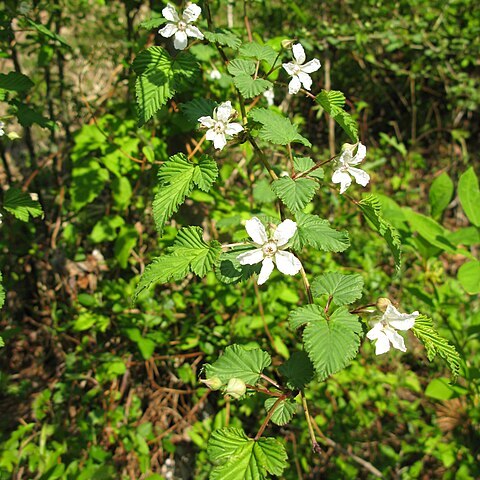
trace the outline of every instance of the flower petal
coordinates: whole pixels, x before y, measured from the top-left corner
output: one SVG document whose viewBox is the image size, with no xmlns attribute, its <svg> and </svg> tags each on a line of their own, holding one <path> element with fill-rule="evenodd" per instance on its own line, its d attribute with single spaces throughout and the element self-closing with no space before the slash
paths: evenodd
<svg viewBox="0 0 480 480">
<path fill-rule="evenodd" d="M 302 64 L 304 63 L 306 59 L 305 52 L 303 46 L 299 43 L 294 45 L 293 45 L 292 49 L 293 51 L 293 55 L 295 59 L 298 64 Z"/>
<path fill-rule="evenodd" d="M 303 72 L 308 73 L 312 73 L 320 69 L 321 65 L 320 61 L 318 59 L 314 59 L 310 61 L 301 66 L 302 73 Z"/>
<path fill-rule="evenodd" d="M 289 93 L 292 94 L 297 94 L 301 87 L 301 83 L 299 77 L 296 75 L 294 75 L 289 83 Z"/>
<path fill-rule="evenodd" d="M 384 329 L 385 334 L 390 342 L 392 343 L 393 347 L 404 352 L 406 352 L 406 348 L 405 346 L 403 337 L 396 332 L 393 328 L 387 326 Z"/>
<path fill-rule="evenodd" d="M 262 263 L 262 267 L 257 281 L 258 285 L 262 285 L 263 284 L 267 281 L 271 274 L 274 268 L 274 264 L 272 258 L 268 257 L 264 259 Z"/>
<path fill-rule="evenodd" d="M 188 37 L 197 38 L 201 40 L 205 37 L 204 36 L 200 30 L 196 27 L 191 25 L 187 25 L 186 28 L 186 33 Z"/>
<path fill-rule="evenodd" d="M 290 76 L 293 76 L 295 73 L 297 65 L 291 62 L 287 63 L 282 64 L 283 67 L 287 72 Z"/>
<path fill-rule="evenodd" d="M 355 179 L 356 183 L 359 184 L 364 187 L 369 183 L 370 179 L 370 178 L 369 174 L 362 170 L 358 168 L 352 167 L 348 167 L 347 170 Z"/>
<path fill-rule="evenodd" d="M 228 101 L 220 104 L 216 109 L 216 119 L 222 122 L 227 123 L 232 113 L 232 108 L 231 103 L 232 102 Z"/>
<path fill-rule="evenodd" d="M 205 127 L 210 128 L 214 126 L 216 122 L 215 121 L 212 117 L 208 116 L 203 116 L 198 119 L 198 121 Z"/>
<path fill-rule="evenodd" d="M 238 123 L 229 123 L 226 128 L 225 131 L 225 133 L 232 136 L 237 134 L 244 130 L 243 126 Z"/>
<path fill-rule="evenodd" d="M 200 15 L 201 13 L 201 9 L 202 8 L 197 5 L 192 3 L 185 9 L 182 15 L 183 19 L 186 23 L 190 23 L 196 21 Z"/>
<path fill-rule="evenodd" d="M 188 44 L 188 40 L 187 35 L 184 31 L 178 31 L 175 33 L 174 42 L 174 47 L 178 50 L 184 50 Z"/>
<path fill-rule="evenodd" d="M 376 349 L 375 351 L 376 355 L 380 355 L 385 353 L 389 351 L 390 349 L 390 344 L 389 339 L 386 334 L 382 331 L 383 332 L 380 332 L 375 344 Z"/>
<path fill-rule="evenodd" d="M 170 24 L 166 24 L 163 28 L 158 31 L 159 34 L 166 38 L 170 38 L 173 35 L 178 31 L 177 25 L 176 24 L 168 23 Z"/>
<path fill-rule="evenodd" d="M 302 267 L 300 260 L 291 253 L 286 251 L 277 251 L 275 255 L 275 261 L 278 269 L 281 273 L 289 275 L 294 275 L 298 273 Z"/>
<path fill-rule="evenodd" d="M 365 159 L 366 155 L 366 147 L 360 142 L 358 145 L 357 149 L 357 153 L 355 155 L 349 163 L 351 165 L 356 165 L 360 163 Z"/>
<path fill-rule="evenodd" d="M 370 339 L 370 340 L 374 340 L 378 338 L 382 332 L 383 327 L 381 322 L 377 321 L 373 326 L 372 329 L 367 332 L 366 337 Z"/>
<path fill-rule="evenodd" d="M 419 315 L 418 310 L 410 314 L 401 313 L 391 304 L 389 304 L 382 318 L 383 320 L 387 321 L 390 326 L 398 330 L 407 330 L 413 327 L 416 319 Z"/>
<path fill-rule="evenodd" d="M 264 255 L 262 249 L 253 249 L 255 250 L 250 250 L 241 254 L 237 255 L 237 259 L 241 265 L 253 265 L 262 262 L 264 258 Z"/>
<path fill-rule="evenodd" d="M 295 235 L 297 228 L 297 224 L 293 220 L 287 219 L 280 223 L 273 234 L 273 238 L 276 242 L 278 247 L 280 247 L 287 244 L 290 239 Z"/>
<path fill-rule="evenodd" d="M 162 15 L 169 21 L 177 23 L 179 19 L 178 15 L 174 6 L 170 4 L 168 4 L 162 11 Z"/>
<path fill-rule="evenodd" d="M 335 183 L 341 183 L 340 194 L 343 194 L 348 188 L 351 184 L 351 179 L 349 175 L 344 171 L 340 169 L 336 169 L 332 176 L 332 182 Z"/>
<path fill-rule="evenodd" d="M 206 139 L 210 141 L 214 141 L 216 137 L 217 133 L 214 129 L 208 129 L 206 133 Z"/>
<path fill-rule="evenodd" d="M 245 222 L 245 227 L 247 232 L 250 237 L 256 244 L 261 245 L 265 244 L 268 240 L 265 228 L 261 221 L 257 217 L 253 217 Z"/>
<path fill-rule="evenodd" d="M 215 133 L 215 136 L 213 140 L 215 150 L 216 149 L 222 150 L 225 146 L 227 142 L 226 139 L 225 134 L 221 133 Z"/>
<path fill-rule="evenodd" d="M 311 77 L 308 74 L 301 71 L 297 73 L 297 75 L 300 81 L 306 90 L 310 90 L 312 85 L 312 81 Z"/>
</svg>

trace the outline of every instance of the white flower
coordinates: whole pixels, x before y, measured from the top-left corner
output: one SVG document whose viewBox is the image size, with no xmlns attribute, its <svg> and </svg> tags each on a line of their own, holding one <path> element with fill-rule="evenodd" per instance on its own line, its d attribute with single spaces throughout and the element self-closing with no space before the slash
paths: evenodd
<svg viewBox="0 0 480 480">
<path fill-rule="evenodd" d="M 418 310 L 410 314 L 401 313 L 390 303 L 387 307 L 384 314 L 379 320 L 373 322 L 373 328 L 365 335 L 371 340 L 376 340 L 376 356 L 390 351 L 390 342 L 394 348 L 406 352 L 406 349 L 403 337 L 398 334 L 395 330 L 408 330 L 414 326 L 416 317 L 419 316 Z"/>
<path fill-rule="evenodd" d="M 213 69 L 210 73 L 209 75 L 210 79 L 214 80 L 218 80 L 221 79 L 222 75 L 221 74 L 217 69 Z"/>
<path fill-rule="evenodd" d="M 294 235 L 297 229 L 297 224 L 291 220 L 285 220 L 278 225 L 270 239 L 268 237 L 264 226 L 256 216 L 247 221 L 245 226 L 248 234 L 258 248 L 241 254 L 236 257 L 241 265 L 252 265 L 262 262 L 262 267 L 258 279 L 258 284 L 261 285 L 267 281 L 274 268 L 274 262 L 280 272 L 289 275 L 294 275 L 298 273 L 302 267 L 301 263 L 292 253 L 284 251 L 289 241 Z"/>
<path fill-rule="evenodd" d="M 360 141 L 358 144 L 357 153 L 353 155 L 356 145 L 345 144 L 342 152 L 336 164 L 336 169 L 333 174 L 332 179 L 332 183 L 341 183 L 340 194 L 343 194 L 351 184 L 352 182 L 350 175 L 354 177 L 356 183 L 364 187 L 370 182 L 370 176 L 366 172 L 358 168 L 351 167 L 352 165 L 356 165 L 362 162 L 366 155 L 366 148 Z"/>
<path fill-rule="evenodd" d="M 306 58 L 304 50 L 301 44 L 299 43 L 292 46 L 294 61 L 284 64 L 283 67 L 292 78 L 289 84 L 289 94 L 297 94 L 302 85 L 307 90 L 311 90 L 312 80 L 308 74 L 317 71 L 321 66 L 319 59 L 314 59 L 306 63 L 305 62 Z"/>
<path fill-rule="evenodd" d="M 263 93 L 263 95 L 266 99 L 269 106 L 273 106 L 274 104 L 274 92 L 273 88 L 270 88 Z"/>
<path fill-rule="evenodd" d="M 190 24 L 196 21 L 201 13 L 201 8 L 197 5 L 192 3 L 183 11 L 182 18 L 179 17 L 174 6 L 168 4 L 162 11 L 162 13 L 165 18 L 174 23 L 168 23 L 158 32 L 164 37 L 169 38 L 174 35 L 174 47 L 178 50 L 183 50 L 187 47 L 188 41 L 188 37 L 203 39 L 204 37 L 198 28 Z"/>
<path fill-rule="evenodd" d="M 0 121 L 0 136 L 2 136 L 6 133 L 5 132 L 3 128 L 5 127 L 5 123 L 2 121 Z"/>
<path fill-rule="evenodd" d="M 213 111 L 213 117 L 207 116 L 200 117 L 198 120 L 204 127 L 208 128 L 206 135 L 206 139 L 214 142 L 214 147 L 220 150 L 224 148 L 227 142 L 226 135 L 234 136 L 243 130 L 243 126 L 238 123 L 230 123 L 229 120 L 236 115 L 236 111 L 232 108 L 230 100 L 221 104 Z"/>
</svg>

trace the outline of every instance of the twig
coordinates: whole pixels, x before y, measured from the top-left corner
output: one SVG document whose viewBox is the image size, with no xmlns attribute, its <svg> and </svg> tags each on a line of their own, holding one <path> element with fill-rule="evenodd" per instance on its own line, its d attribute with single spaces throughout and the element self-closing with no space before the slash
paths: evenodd
<svg viewBox="0 0 480 480">
<path fill-rule="evenodd" d="M 272 407 L 267 414 L 267 415 L 259 430 L 254 439 L 257 442 L 260 438 L 269 422 L 275 411 L 283 400 L 285 400 L 286 396 L 282 395 L 276 401 Z"/>
<path fill-rule="evenodd" d="M 307 295 L 309 303 L 312 304 L 314 303 L 313 296 L 311 290 L 310 284 L 307 277 L 304 269 L 302 265 L 300 271 L 304 285 Z"/>
<path fill-rule="evenodd" d="M 307 401 L 303 391 L 301 394 L 302 404 L 304 411 L 305 417 L 306 419 L 312 446 L 313 451 L 319 454 L 323 453 L 320 446 L 317 441 L 313 429 L 312 424 L 316 424 L 312 420 L 309 413 Z"/>
</svg>

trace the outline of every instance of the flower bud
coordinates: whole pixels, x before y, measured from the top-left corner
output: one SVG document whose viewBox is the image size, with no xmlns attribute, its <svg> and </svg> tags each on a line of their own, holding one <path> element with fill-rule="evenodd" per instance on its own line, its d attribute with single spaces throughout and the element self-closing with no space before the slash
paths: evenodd
<svg viewBox="0 0 480 480">
<path fill-rule="evenodd" d="M 290 39 L 286 39 L 281 42 L 282 48 L 287 49 L 291 49 L 294 43 L 296 43 L 296 40 Z"/>
<path fill-rule="evenodd" d="M 382 297 L 378 298 L 376 305 L 379 310 L 383 312 L 385 312 L 387 308 L 391 303 L 391 301 L 387 298 Z"/>
<path fill-rule="evenodd" d="M 226 388 L 225 393 L 232 397 L 234 399 L 238 399 L 243 396 L 246 392 L 246 385 L 244 381 L 240 379 L 236 378 L 231 378 L 228 383 Z"/>
<path fill-rule="evenodd" d="M 219 377 L 213 377 L 209 379 L 201 379 L 201 382 L 205 384 L 206 386 L 212 390 L 218 390 L 223 384 Z"/>
</svg>

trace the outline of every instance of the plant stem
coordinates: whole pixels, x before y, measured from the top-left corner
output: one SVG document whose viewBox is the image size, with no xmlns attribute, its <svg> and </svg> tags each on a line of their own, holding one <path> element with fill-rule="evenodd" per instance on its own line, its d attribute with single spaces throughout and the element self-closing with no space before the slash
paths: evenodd
<svg viewBox="0 0 480 480">
<path fill-rule="evenodd" d="M 303 265 L 300 270 L 300 271 L 304 285 L 307 295 L 309 303 L 312 304 L 314 303 L 313 296 L 311 290 L 310 284 L 306 275 L 306 273 L 303 267 Z"/>
<path fill-rule="evenodd" d="M 266 375 L 262 373 L 260 375 L 262 379 L 263 379 L 270 383 L 278 389 L 283 391 L 283 388 L 272 379 Z"/>
<path fill-rule="evenodd" d="M 307 424 L 312 445 L 312 449 L 317 453 L 321 454 L 322 452 L 321 448 L 319 444 L 316 439 L 312 424 L 312 420 L 309 413 L 309 412 L 306 398 L 302 390 L 301 394 L 302 402 L 302 404 Z"/>
<path fill-rule="evenodd" d="M 257 154 L 273 180 L 277 180 L 279 178 L 278 177 L 271 166 L 266 158 L 265 154 L 263 152 L 259 147 L 254 138 L 249 134 L 248 135 L 248 139 Z"/>
<path fill-rule="evenodd" d="M 296 179 L 309 175 L 311 172 L 316 170 L 326 164 L 329 163 L 334 160 L 337 156 L 336 155 L 326 160 L 325 160 L 314 165 L 314 166 L 307 170 L 296 175 L 295 176 Z"/>
<path fill-rule="evenodd" d="M 266 417 L 259 430 L 254 439 L 256 441 L 258 441 L 263 433 L 270 420 L 274 413 L 276 409 L 279 405 L 286 397 L 282 395 L 283 396 L 279 397 L 275 403 L 269 411 Z"/>
</svg>

